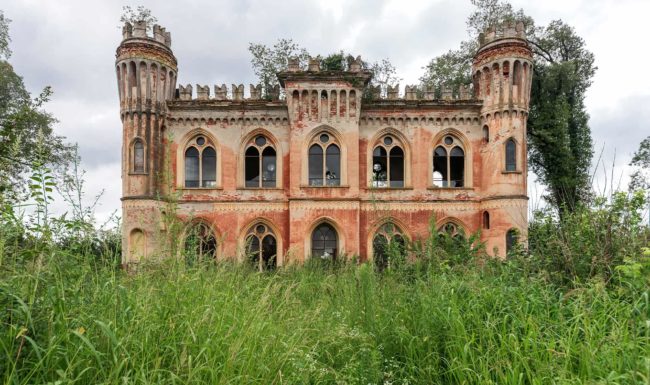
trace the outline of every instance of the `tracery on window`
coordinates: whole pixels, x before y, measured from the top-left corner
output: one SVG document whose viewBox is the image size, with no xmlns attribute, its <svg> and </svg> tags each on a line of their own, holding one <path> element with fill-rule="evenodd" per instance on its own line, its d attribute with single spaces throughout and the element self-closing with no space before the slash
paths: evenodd
<svg viewBox="0 0 650 385">
<path fill-rule="evenodd" d="M 245 186 L 262 188 L 276 187 L 276 151 L 273 145 L 268 138 L 263 135 L 258 135 L 252 139 L 248 144 L 245 151 Z"/>
<path fill-rule="evenodd" d="M 442 139 L 436 146 L 434 150 L 433 161 L 433 185 L 439 187 L 465 187 L 465 153 L 461 141 L 452 135 L 445 135 Z"/>
<path fill-rule="evenodd" d="M 338 236 L 336 231 L 333 226 L 327 223 L 322 223 L 316 227 L 312 233 L 311 244 L 311 256 L 317 258 L 335 260 L 338 252 Z"/>
<path fill-rule="evenodd" d="M 184 163 L 185 171 L 185 187 L 192 188 L 196 188 L 200 187 L 207 188 L 211 188 L 216 187 L 217 154 L 212 144 L 203 136 L 198 136 L 190 142 L 185 151 Z"/>
<path fill-rule="evenodd" d="M 274 270 L 277 265 L 277 244 L 275 235 L 271 229 L 265 224 L 259 223 L 251 227 L 246 237 L 246 255 L 248 260 L 254 268 L 260 271 Z"/>
<path fill-rule="evenodd" d="M 388 222 L 380 227 L 375 234 L 373 238 L 373 258 L 376 268 L 381 271 L 389 267 L 396 258 L 404 258 L 406 254 L 406 241 L 400 230 L 395 224 Z"/>
<path fill-rule="evenodd" d="M 341 183 L 341 153 L 340 148 L 334 137 L 326 132 L 322 132 L 314 138 L 310 144 L 308 152 L 308 177 L 310 186 L 339 186 Z"/>
<path fill-rule="evenodd" d="M 438 232 L 441 237 L 445 237 L 447 236 L 457 240 L 461 240 L 465 238 L 465 234 L 463 228 L 453 222 L 447 222 L 439 228 Z"/>
<path fill-rule="evenodd" d="M 211 260 L 216 258 L 217 242 L 215 235 L 207 224 L 203 223 L 199 223 L 192 226 L 186 233 L 184 245 L 184 256 L 187 263 L 191 265 L 200 262 Z"/>
<path fill-rule="evenodd" d="M 405 174 L 404 163 L 404 151 L 397 140 L 392 135 L 386 135 L 380 139 L 379 143 L 375 147 L 373 151 L 372 172 L 372 187 L 404 187 Z"/>
</svg>

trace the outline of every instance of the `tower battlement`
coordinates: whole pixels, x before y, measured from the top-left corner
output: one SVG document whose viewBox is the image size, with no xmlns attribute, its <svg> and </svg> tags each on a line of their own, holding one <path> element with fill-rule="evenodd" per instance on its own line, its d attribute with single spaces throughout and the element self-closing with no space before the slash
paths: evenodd
<svg viewBox="0 0 650 385">
<path fill-rule="evenodd" d="M 122 29 L 123 40 L 134 38 L 145 39 L 149 39 L 163 44 L 169 48 L 171 48 L 171 34 L 165 30 L 165 28 L 157 24 L 153 25 L 153 35 L 151 36 L 147 34 L 147 25 L 146 21 L 138 21 L 133 25 L 128 22 L 125 23 Z"/>
<path fill-rule="evenodd" d="M 479 35 L 479 42 L 480 48 L 482 48 L 493 42 L 503 39 L 517 39 L 526 40 L 525 27 L 522 21 L 515 22 L 510 21 L 500 24 L 491 26 L 484 32 Z"/>
</svg>

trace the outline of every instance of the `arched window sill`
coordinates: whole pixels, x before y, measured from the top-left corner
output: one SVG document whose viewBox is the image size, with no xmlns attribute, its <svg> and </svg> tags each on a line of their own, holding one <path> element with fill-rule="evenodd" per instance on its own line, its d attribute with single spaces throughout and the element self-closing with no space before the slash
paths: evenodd
<svg viewBox="0 0 650 385">
<path fill-rule="evenodd" d="M 503 169 L 502 174 L 522 174 L 523 172 L 519 170 L 510 171 L 506 170 L 504 170 Z"/>
<path fill-rule="evenodd" d="M 472 187 L 448 187 L 432 186 L 428 186 L 427 189 L 428 190 L 450 191 L 472 191 L 475 189 Z"/>
<path fill-rule="evenodd" d="M 150 173 L 146 172 L 129 172 L 128 175 L 131 176 L 138 176 L 147 175 Z"/>
</svg>

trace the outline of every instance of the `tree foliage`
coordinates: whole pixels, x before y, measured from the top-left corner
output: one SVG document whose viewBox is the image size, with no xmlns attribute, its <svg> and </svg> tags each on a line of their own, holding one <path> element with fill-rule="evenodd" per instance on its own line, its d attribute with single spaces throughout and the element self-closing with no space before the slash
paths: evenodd
<svg viewBox="0 0 650 385">
<path fill-rule="evenodd" d="M 123 13 L 120 18 L 121 24 L 127 23 L 134 24 L 140 21 L 145 21 L 147 26 L 147 30 L 151 32 L 153 25 L 159 20 L 154 16 L 152 15 L 151 10 L 141 5 L 134 10 L 131 6 L 122 6 Z"/>
<path fill-rule="evenodd" d="M 539 29 L 537 35 L 531 41 L 535 56 L 530 112 L 528 122 L 529 155 L 531 168 L 546 185 L 550 194 L 550 201 L 559 207 L 571 210 L 579 203 L 588 199 L 590 194 L 590 167 L 593 154 L 593 145 L 584 100 L 586 91 L 591 84 L 595 70 L 593 54 L 586 50 L 584 40 L 578 36 L 573 28 L 559 20 L 555 20 L 545 27 Z"/>
<path fill-rule="evenodd" d="M 276 74 L 286 69 L 289 57 L 297 57 L 301 66 L 306 66 L 310 57 L 308 52 L 290 39 L 280 39 L 271 47 L 258 43 L 250 43 L 248 48 L 251 55 L 251 63 L 254 72 L 262 86 L 264 94 L 269 95 L 272 89 L 279 84 Z"/>
<path fill-rule="evenodd" d="M 64 142 L 64 138 L 55 134 L 52 126 L 57 122 L 52 115 L 43 110 L 43 106 L 48 100 L 51 95 L 51 89 L 47 86 L 37 98 L 32 99 L 25 87 L 22 78 L 14 72 L 13 68 L 7 60 L 0 60 L 0 200 L 18 200 L 26 192 L 25 187 L 28 179 L 27 175 L 33 165 L 46 163 L 53 167 L 67 163 L 70 159 L 71 153 L 71 147 Z M 0 31 L 8 31 L 8 20 L 0 16 Z M 0 46 L 9 39 L 8 33 L 1 38 Z M 5 50 L 5 57 L 8 57 L 8 46 Z"/>
<path fill-rule="evenodd" d="M 280 39 L 271 47 L 263 44 L 255 43 L 249 43 L 249 51 L 252 55 L 251 62 L 254 72 L 267 95 L 272 88 L 279 84 L 276 74 L 286 69 L 289 57 L 298 57 L 300 68 L 305 68 L 312 55 L 306 50 L 290 39 Z M 396 69 L 387 58 L 373 63 L 362 61 L 361 65 L 365 69 L 371 71 L 373 75 L 370 84 L 374 86 L 381 86 L 384 91 L 387 86 L 396 84 L 400 79 L 397 75 Z M 352 54 L 339 51 L 323 57 L 317 57 L 320 61 L 320 67 L 322 71 L 348 71 L 355 58 Z"/>
<path fill-rule="evenodd" d="M 640 143 L 639 148 L 635 153 L 629 165 L 635 168 L 635 170 L 631 175 L 630 190 L 645 190 L 650 191 L 650 135 Z"/>
<path fill-rule="evenodd" d="M 9 44 L 11 40 L 9 34 L 9 30 L 8 25 L 11 20 L 5 17 L 3 12 L 4 11 L 0 10 L 0 60 L 5 60 L 9 58 L 11 54 L 10 47 L 9 49 Z"/>
<path fill-rule="evenodd" d="M 520 19 L 525 23 L 527 36 L 533 50 L 534 70 L 528 121 L 529 165 L 548 190 L 547 200 L 558 208 L 571 210 L 589 198 L 589 172 L 593 151 L 591 135 L 584 103 L 585 92 L 590 85 L 596 69 L 593 54 L 586 49 L 584 40 L 578 36 L 574 29 L 560 20 L 553 21 L 544 27 L 536 27 L 533 18 L 526 15 L 522 9 L 516 10 L 508 2 L 500 0 L 471 0 L 476 9 L 467 20 L 468 32 L 472 39 L 462 43 L 460 49 L 450 51 L 431 60 L 420 80 L 423 87 L 435 86 L 438 92 L 443 85 L 451 86 L 457 91 L 459 84 L 470 84 L 472 59 L 478 47 L 476 37 L 490 26 Z"/>
</svg>

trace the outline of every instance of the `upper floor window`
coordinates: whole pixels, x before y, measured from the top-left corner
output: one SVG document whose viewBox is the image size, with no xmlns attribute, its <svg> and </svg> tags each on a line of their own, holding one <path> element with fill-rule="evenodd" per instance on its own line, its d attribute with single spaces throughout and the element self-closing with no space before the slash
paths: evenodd
<svg viewBox="0 0 650 385">
<path fill-rule="evenodd" d="M 398 142 L 392 136 L 388 135 L 383 137 L 373 151 L 372 182 L 372 187 L 404 187 L 404 151 Z"/>
<path fill-rule="evenodd" d="M 463 149 L 462 144 L 457 138 L 451 135 L 446 135 L 436 147 L 434 151 L 433 160 L 433 185 L 439 187 L 465 187 L 465 153 Z"/>
<path fill-rule="evenodd" d="M 516 171 L 516 143 L 513 138 L 506 140 L 505 149 L 505 167 L 506 171 Z"/>
<path fill-rule="evenodd" d="M 144 145 L 142 139 L 135 139 L 133 146 L 133 172 L 138 173 L 145 173 L 145 162 Z"/>
<path fill-rule="evenodd" d="M 266 136 L 260 135 L 252 139 L 245 151 L 245 187 L 276 187 L 276 150 Z"/>
<path fill-rule="evenodd" d="M 207 140 L 204 136 L 199 136 L 186 148 L 184 161 L 185 169 L 185 187 L 192 188 L 200 187 L 209 188 L 216 187 L 216 169 L 217 155 L 215 149 Z"/>
<path fill-rule="evenodd" d="M 311 144 L 308 151 L 308 177 L 310 186 L 339 186 L 341 183 L 341 152 L 339 146 L 330 134 L 324 132 L 315 137 Z"/>
</svg>

